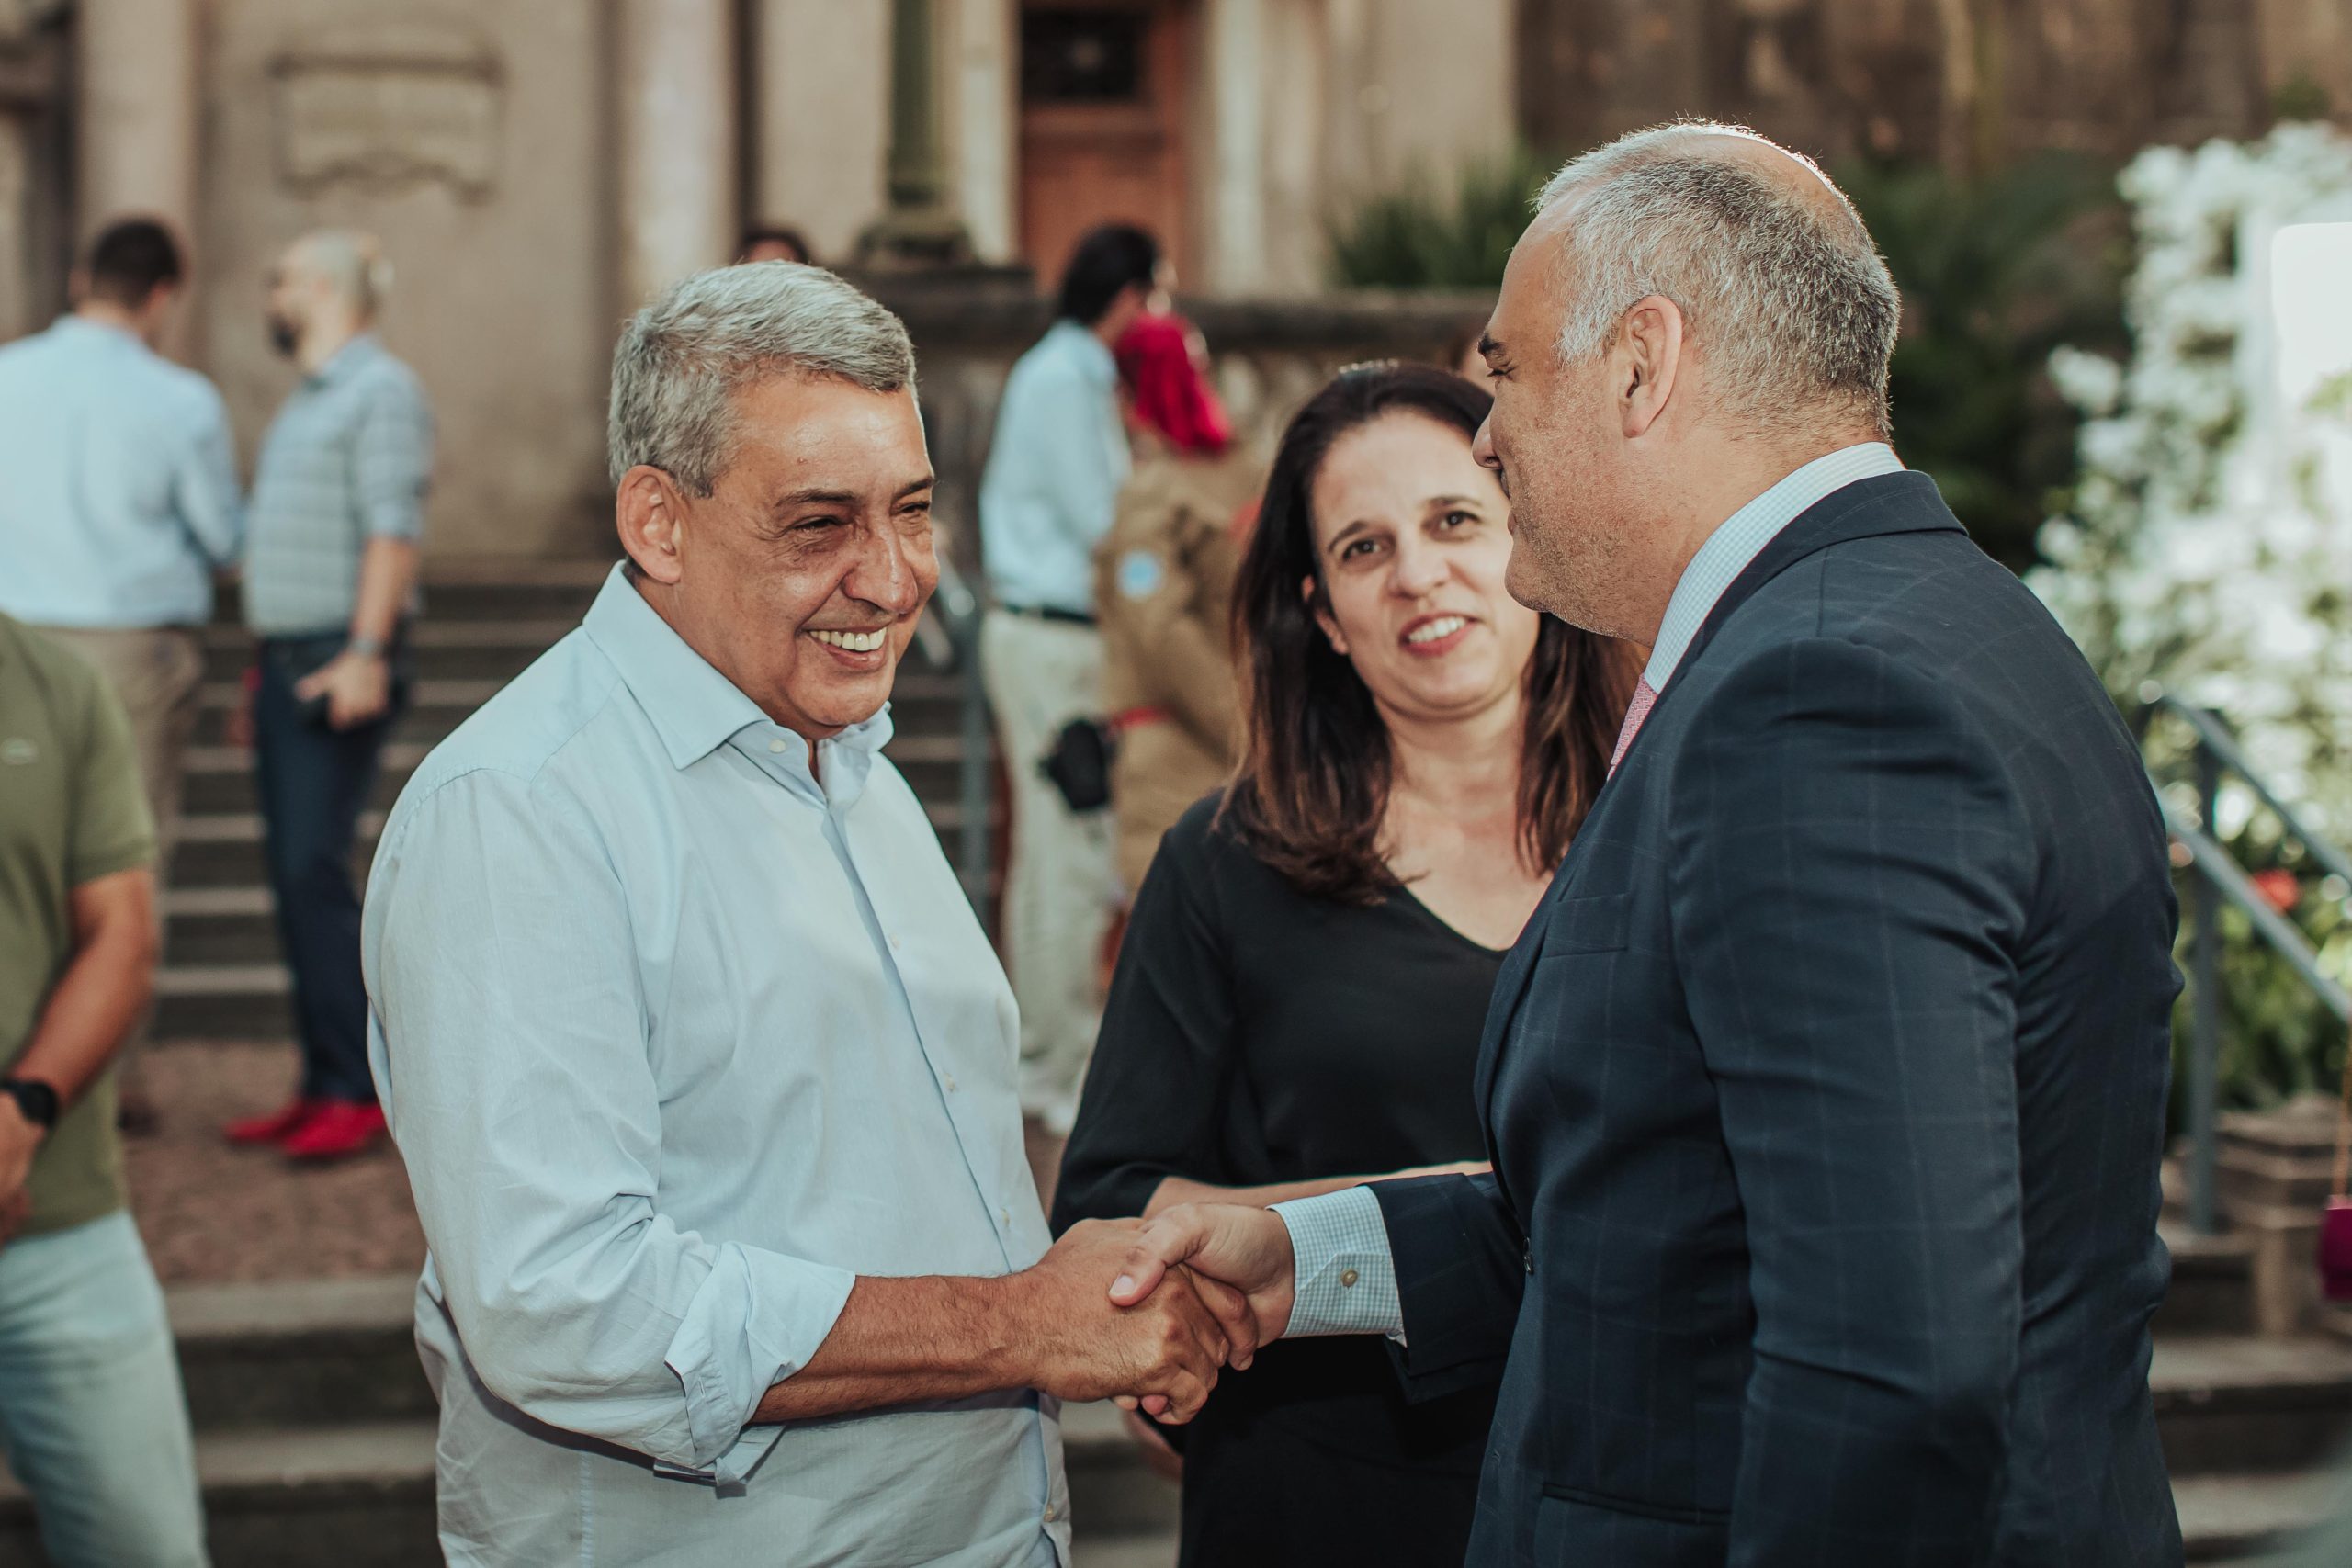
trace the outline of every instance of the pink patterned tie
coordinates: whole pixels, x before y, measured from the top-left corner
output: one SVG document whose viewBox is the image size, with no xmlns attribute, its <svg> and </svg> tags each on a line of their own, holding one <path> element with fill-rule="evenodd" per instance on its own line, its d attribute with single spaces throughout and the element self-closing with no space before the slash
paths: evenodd
<svg viewBox="0 0 2352 1568">
<path fill-rule="evenodd" d="M 1626 714 L 1610 766 L 1610 776 L 1613 774 L 1623 759 L 1657 697 L 1657 694 L 1645 676 L 1639 681 Z"/>
</svg>

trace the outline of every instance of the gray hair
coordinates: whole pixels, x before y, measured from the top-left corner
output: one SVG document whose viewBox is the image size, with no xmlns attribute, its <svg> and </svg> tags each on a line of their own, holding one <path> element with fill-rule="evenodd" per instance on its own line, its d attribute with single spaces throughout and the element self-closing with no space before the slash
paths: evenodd
<svg viewBox="0 0 2352 1568">
<path fill-rule="evenodd" d="M 627 322 L 614 352 L 608 423 L 608 465 L 614 483 L 639 464 L 661 468 L 693 496 L 708 496 L 730 460 L 734 438 L 733 396 L 748 383 L 782 374 L 837 378 L 878 394 L 913 387 L 915 357 L 905 326 L 890 310 L 832 274 L 812 266 L 775 260 L 699 272 L 669 288 Z"/>
<path fill-rule="evenodd" d="M 1705 355 L 1710 379 L 1728 411 L 1764 428 L 1784 427 L 1791 413 L 1851 411 L 1885 435 L 1891 429 L 1886 380 L 1900 313 L 1899 293 L 1864 224 L 1844 195 L 1821 175 L 1828 209 L 1706 147 L 1718 135 L 1776 146 L 1741 127 L 1685 120 L 1633 133 L 1569 162 L 1536 198 L 1545 215 L 1574 200 L 1573 242 L 1560 245 L 1561 285 L 1567 303 L 1557 348 L 1567 363 L 1586 362 L 1603 353 L 1628 309 L 1645 297 L 1659 295 L 1677 304 Z M 1789 152 L 1818 177 L 1817 165 Z"/>
<path fill-rule="evenodd" d="M 300 253 L 310 269 L 363 320 L 373 320 L 390 293 L 393 272 L 376 235 L 356 230 L 325 229 L 310 231 L 300 239 Z"/>
</svg>

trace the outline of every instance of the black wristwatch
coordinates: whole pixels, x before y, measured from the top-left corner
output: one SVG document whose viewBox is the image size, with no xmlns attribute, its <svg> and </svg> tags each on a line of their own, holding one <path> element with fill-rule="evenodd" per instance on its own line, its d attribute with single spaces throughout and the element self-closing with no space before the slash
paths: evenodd
<svg viewBox="0 0 2352 1568">
<path fill-rule="evenodd" d="M 60 1096 L 50 1084 L 29 1079 L 0 1078 L 0 1092 L 12 1097 L 26 1118 L 45 1130 L 53 1129 L 60 1112 Z"/>
</svg>

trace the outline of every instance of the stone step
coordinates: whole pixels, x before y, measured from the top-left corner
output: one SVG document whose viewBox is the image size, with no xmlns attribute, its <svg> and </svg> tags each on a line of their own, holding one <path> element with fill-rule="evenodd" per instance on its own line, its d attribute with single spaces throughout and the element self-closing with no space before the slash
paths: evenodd
<svg viewBox="0 0 2352 1568">
<path fill-rule="evenodd" d="M 198 1440 L 197 1458 L 212 1562 L 239 1568 L 310 1568 L 331 1562 L 338 1568 L 423 1568 L 441 1561 L 435 1535 L 434 1486 L 435 1426 L 429 1419 L 397 1422 L 205 1433 Z M 46 1568 L 49 1561 L 38 1544 L 30 1501 L 12 1481 L 0 1472 L 0 1562 Z"/>
<path fill-rule="evenodd" d="M 185 887 L 258 885 L 267 880 L 263 855 L 263 820 L 257 810 L 183 814 L 169 877 L 172 886 Z M 387 815 L 384 809 L 373 808 L 360 814 L 355 851 L 356 864 L 363 866 L 371 855 Z"/>
<path fill-rule="evenodd" d="M 338 1568 L 405 1568 L 437 1562 L 433 1540 L 434 1404 L 411 1337 L 414 1279 L 407 1274 L 348 1280 L 276 1281 L 175 1288 L 167 1294 L 198 1451 L 213 1556 L 219 1563 L 288 1568 L 333 1561 Z M 1064 1410 L 1063 1430 L 1076 1528 L 1090 1568 L 1163 1568 L 1173 1561 L 1176 1488 L 1151 1472 L 1109 1405 L 1072 1405 Z M 40 1565 L 28 1499 L 0 1471 L 0 1563 Z"/>
<path fill-rule="evenodd" d="M 430 1418 L 436 1408 L 412 1337 L 415 1277 L 400 1274 L 334 1280 L 275 1280 L 175 1287 L 166 1295 L 192 1421 L 198 1430 L 339 1425 Z"/>
<path fill-rule="evenodd" d="M 2158 1337 L 2204 1334 L 2245 1335 L 2256 1331 L 2253 1278 L 2255 1246 L 2251 1237 L 2229 1233 L 2208 1236 L 2196 1232 L 2183 1220 L 2168 1218 L 2159 1224 L 2160 1233 L 2172 1255 L 2172 1276 L 2166 1297 L 2153 1324 Z"/>
<path fill-rule="evenodd" d="M 424 619 L 437 622 L 541 618 L 577 622 L 605 581 L 615 557 L 602 559 L 547 560 L 516 558 L 432 558 L 425 561 L 423 576 Z M 241 603 L 235 583 L 230 583 L 219 595 L 213 625 L 226 631 L 243 631 Z"/>
<path fill-rule="evenodd" d="M 2243 1562 L 2294 1549 L 2318 1526 L 2330 1521 L 2344 1495 L 2341 1476 L 2326 1469 L 2290 1473 L 2219 1473 L 2177 1477 L 2172 1484 L 2188 1562 Z"/>
<path fill-rule="evenodd" d="M 2158 1339 L 2150 1381 L 2168 1466 L 2175 1477 L 2251 1472 L 2280 1472 L 2323 1466 L 2352 1439 L 2352 1346 L 2325 1336 L 2279 1337 L 2199 1335 Z"/>
</svg>

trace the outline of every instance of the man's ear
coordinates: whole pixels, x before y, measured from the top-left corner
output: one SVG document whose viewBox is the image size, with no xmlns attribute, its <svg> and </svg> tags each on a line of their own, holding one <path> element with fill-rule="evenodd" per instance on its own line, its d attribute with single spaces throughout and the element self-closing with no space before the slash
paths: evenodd
<svg viewBox="0 0 2352 1568">
<path fill-rule="evenodd" d="M 683 495 L 667 471 L 647 465 L 639 465 L 625 472 L 616 490 L 616 529 L 625 550 L 645 577 L 673 586 L 684 577 L 682 554 L 687 508 Z"/>
<path fill-rule="evenodd" d="M 1302 596 L 1306 600 L 1316 621 L 1337 654 L 1344 659 L 1349 652 L 1345 637 L 1327 605 L 1319 596 L 1317 581 L 1312 574 L 1302 580 Z"/>
<path fill-rule="evenodd" d="M 1622 434 L 1628 439 L 1639 438 L 1652 427 L 1668 408 L 1676 389 L 1685 340 L 1683 316 L 1679 307 L 1663 296 L 1650 295 L 1633 305 L 1621 321 L 1620 367 L 1623 378 L 1618 398 Z"/>
</svg>

